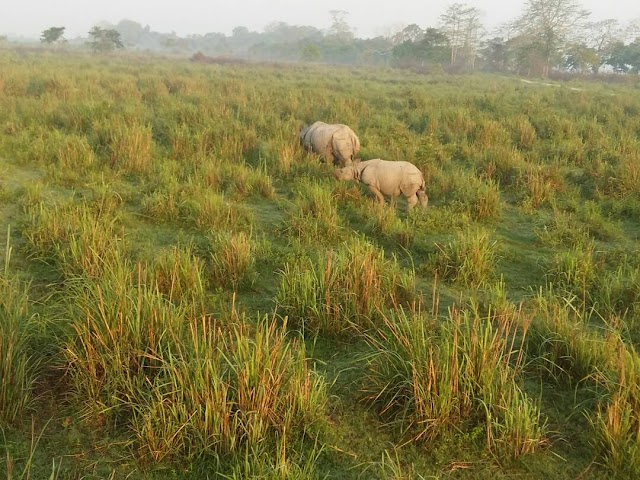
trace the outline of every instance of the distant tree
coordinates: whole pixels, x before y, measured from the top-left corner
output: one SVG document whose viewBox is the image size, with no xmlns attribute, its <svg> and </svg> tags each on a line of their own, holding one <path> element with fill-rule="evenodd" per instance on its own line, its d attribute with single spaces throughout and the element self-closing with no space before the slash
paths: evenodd
<svg viewBox="0 0 640 480">
<path fill-rule="evenodd" d="M 411 42 L 415 42 L 421 40 L 424 36 L 424 30 L 415 23 L 409 25 L 405 27 L 402 31 L 398 32 L 391 37 L 391 40 L 394 45 L 398 45 L 403 43 L 407 41 Z"/>
<path fill-rule="evenodd" d="M 479 41 L 482 25 L 480 21 L 480 11 L 475 7 L 470 6 L 466 4 L 454 3 L 448 7 L 444 14 L 440 15 L 441 29 L 448 38 L 450 49 L 450 62 L 453 66 L 458 63 L 466 63 L 469 67 L 473 68 Z"/>
<path fill-rule="evenodd" d="M 640 37 L 637 38 L 631 43 L 627 45 L 627 51 L 626 58 L 628 63 L 631 67 L 631 72 L 635 74 L 640 73 Z"/>
<path fill-rule="evenodd" d="M 611 66 L 617 73 L 633 73 L 638 74 L 640 71 L 640 37 L 626 45 L 621 41 L 616 43 L 613 47 L 611 57 L 607 60 L 607 64 Z"/>
<path fill-rule="evenodd" d="M 550 63 L 556 64 L 561 62 L 560 52 L 556 52 L 552 55 L 547 54 L 545 50 L 545 46 L 542 40 L 528 35 L 520 35 L 509 39 L 507 45 L 512 57 L 512 68 L 517 72 L 526 76 L 537 75 L 543 75 Z"/>
<path fill-rule="evenodd" d="M 392 52 L 392 56 L 396 65 L 401 66 L 411 66 L 442 65 L 447 63 L 450 55 L 450 47 L 447 36 L 441 30 L 434 28 L 427 28 L 424 32 L 421 40 L 415 42 L 407 41 L 393 47 Z"/>
<path fill-rule="evenodd" d="M 51 44 L 64 42 L 64 36 L 65 27 L 63 26 L 61 27 L 51 27 L 43 31 L 41 35 L 40 41 L 43 43 L 51 45 Z"/>
<path fill-rule="evenodd" d="M 571 70 L 583 73 L 590 71 L 597 73 L 602 61 L 596 49 L 583 43 L 576 43 L 568 47 L 566 54 L 565 67 Z"/>
<path fill-rule="evenodd" d="M 597 57 L 592 59 L 591 66 L 592 72 L 597 74 L 601 66 L 605 64 L 612 52 L 612 49 L 616 42 L 622 40 L 624 33 L 617 19 L 607 19 L 600 21 L 588 23 L 585 28 L 583 42 L 584 46 L 592 49 Z"/>
<path fill-rule="evenodd" d="M 510 62 L 511 52 L 507 43 L 503 37 L 495 37 L 484 42 L 479 52 L 484 62 L 484 68 L 488 70 L 499 71 L 508 70 Z"/>
<path fill-rule="evenodd" d="M 606 64 L 612 67 L 615 72 L 620 73 L 627 73 L 630 69 L 627 63 L 627 48 L 623 41 L 617 41 L 612 45 L 610 54 L 606 61 Z"/>
<path fill-rule="evenodd" d="M 260 35 L 256 32 L 251 32 L 246 26 L 237 26 L 232 31 L 232 35 L 229 40 L 231 46 L 235 53 L 241 52 L 246 54 L 253 45 L 261 42 Z"/>
<path fill-rule="evenodd" d="M 128 47 L 139 47 L 143 45 L 145 40 L 149 33 L 148 27 L 145 29 L 140 23 L 127 19 L 123 19 L 114 27 L 120 34 L 121 43 Z"/>
<path fill-rule="evenodd" d="M 354 36 L 351 26 L 347 23 L 346 18 L 348 12 L 341 10 L 330 10 L 329 14 L 330 14 L 332 21 L 331 26 L 329 30 L 329 35 L 334 37 L 339 40 L 344 41 L 348 41 L 353 40 Z"/>
<path fill-rule="evenodd" d="M 302 61 L 311 62 L 315 62 L 320 60 L 322 56 L 320 48 L 317 44 L 309 44 L 304 46 L 302 50 L 301 57 Z"/>
<path fill-rule="evenodd" d="M 527 0 L 524 13 L 517 19 L 514 26 L 521 39 L 528 39 L 529 45 L 524 49 L 535 54 L 530 57 L 541 61 L 541 75 L 546 77 L 554 63 L 564 52 L 569 44 L 573 41 L 571 37 L 573 33 L 579 31 L 591 12 L 582 9 L 577 0 Z"/>
<path fill-rule="evenodd" d="M 93 39 L 88 43 L 95 52 L 110 52 L 119 49 L 124 48 L 120 34 L 116 29 L 104 29 L 97 26 L 94 26 L 92 30 L 88 33 Z"/>
</svg>

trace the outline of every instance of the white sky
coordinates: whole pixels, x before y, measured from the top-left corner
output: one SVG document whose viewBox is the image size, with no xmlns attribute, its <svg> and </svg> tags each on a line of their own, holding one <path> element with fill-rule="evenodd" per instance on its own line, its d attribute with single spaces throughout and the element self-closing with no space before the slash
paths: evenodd
<svg viewBox="0 0 640 480">
<path fill-rule="evenodd" d="M 65 37 L 69 39 L 79 36 L 86 36 L 92 26 L 102 21 L 114 24 L 125 18 L 149 26 L 154 31 L 166 33 L 174 31 L 180 36 L 218 32 L 229 35 L 235 26 L 246 26 L 249 30 L 261 32 L 272 21 L 282 21 L 291 25 L 310 25 L 323 30 L 331 25 L 330 10 L 342 10 L 348 12 L 346 19 L 358 38 L 365 38 L 388 33 L 415 22 L 422 28 L 437 26 L 439 17 L 451 3 L 464 3 L 479 8 L 484 14 L 482 22 L 489 29 L 517 17 L 524 9 L 525 0 L 384 0 L 317 0 L 312 2 L 305 0 L 102 0 L 0 0 L 0 35 L 20 36 L 38 38 L 42 31 L 52 26 L 66 26 Z M 592 19 L 617 18 L 623 23 L 640 17 L 640 0 L 581 0 L 583 7 L 592 12 Z"/>
</svg>

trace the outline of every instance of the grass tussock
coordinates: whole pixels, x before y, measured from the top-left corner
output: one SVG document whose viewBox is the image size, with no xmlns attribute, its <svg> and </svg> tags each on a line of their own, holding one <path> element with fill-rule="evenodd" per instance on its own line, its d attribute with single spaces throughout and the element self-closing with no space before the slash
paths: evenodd
<svg viewBox="0 0 640 480">
<path fill-rule="evenodd" d="M 31 308 L 28 290 L 29 286 L 25 284 L 16 276 L 10 272 L 11 245 L 7 239 L 4 262 L 4 269 L 0 274 L 0 342 L 0 374 L 2 378 L 0 385 L 0 427 L 14 425 L 24 418 L 33 406 L 35 398 L 34 389 L 38 376 L 37 361 L 32 357 L 30 339 Z M 10 229 L 7 236 L 10 238 Z"/>
<path fill-rule="evenodd" d="M 637 413 L 640 406 L 640 358 L 635 350 L 620 348 L 615 366 L 617 375 L 613 377 L 609 389 L 609 396 L 604 402 L 600 404 L 596 413 L 589 418 L 593 434 L 592 444 L 609 469 L 622 477 L 633 478 L 640 475 L 640 423 Z"/>
<path fill-rule="evenodd" d="M 47 206 L 42 202 L 30 209 L 30 220 L 23 230 L 23 234 L 27 241 L 26 248 L 31 256 L 46 263 L 56 266 L 65 277 L 69 278 L 80 275 L 96 278 L 102 275 L 106 266 L 123 248 L 124 236 L 118 225 L 118 216 L 106 211 L 97 210 L 95 205 L 88 204 L 76 205 L 71 204 Z"/>
<path fill-rule="evenodd" d="M 226 330 L 204 321 L 191 323 L 187 337 L 164 360 L 148 393 L 135 408 L 132 424 L 137 441 L 145 454 L 157 461 L 167 456 L 192 459 L 207 453 L 230 453 L 239 451 L 242 447 L 257 448 L 267 438 L 279 438 L 289 441 L 320 427 L 327 399 L 326 388 L 321 378 L 309 369 L 302 344 L 292 339 L 273 320 L 261 319 L 253 332 L 240 324 Z"/>
<path fill-rule="evenodd" d="M 317 260 L 304 258 L 296 262 L 287 263 L 280 273 L 280 284 L 277 296 L 277 303 L 285 314 L 289 316 L 291 323 L 299 326 L 305 331 L 316 333 L 320 332 L 335 336 L 341 335 L 354 329 L 358 331 L 365 330 L 380 318 L 380 312 L 390 307 L 412 301 L 416 296 L 414 272 L 401 269 L 396 259 L 388 259 L 381 250 L 363 239 L 355 238 L 335 250 L 331 250 Z"/>
<path fill-rule="evenodd" d="M 169 457 L 177 459 L 195 459 L 206 453 L 222 454 L 236 452 L 243 446 L 257 446 L 266 438 L 293 438 L 321 423 L 326 401 L 324 382 L 309 368 L 303 345 L 288 336 L 274 319 L 260 319 L 254 329 L 246 320 L 216 322 L 185 304 L 174 304 L 153 285 L 144 284 L 145 273 L 141 264 L 134 268 L 124 261 L 113 265 L 100 281 L 77 280 L 69 306 L 74 323 L 74 335 L 64 347 L 65 367 L 70 384 L 71 400 L 83 404 L 84 418 L 90 425 L 110 430 L 113 426 L 130 428 L 141 455 L 156 461 Z"/>
<path fill-rule="evenodd" d="M 184 303 L 189 304 L 203 311 L 206 296 L 207 284 L 205 273 L 206 268 L 204 260 L 195 255 L 191 247 L 183 248 L 173 247 L 158 254 L 152 264 L 146 271 L 151 275 L 147 283 L 153 285 L 173 303 Z"/>
<path fill-rule="evenodd" d="M 212 239 L 211 268 L 211 278 L 212 284 L 218 287 L 236 290 L 244 286 L 250 286 L 253 282 L 257 273 L 255 267 L 255 261 L 256 251 L 255 240 L 243 232 L 236 233 L 219 233 Z"/>
<path fill-rule="evenodd" d="M 524 359 L 521 348 L 530 322 L 519 313 L 491 318 L 452 310 L 448 322 L 440 324 L 419 311 L 408 311 L 401 309 L 384 316 L 384 324 L 367 337 L 372 351 L 366 358 L 368 365 L 366 378 L 362 387 L 368 401 L 377 407 L 383 415 L 390 418 L 415 442 L 428 444 L 438 439 L 445 439 L 457 430 L 470 431 L 478 427 L 484 429 L 483 442 L 486 449 L 504 457 L 516 457 L 535 452 L 545 444 L 546 427 L 538 405 L 521 389 L 521 377 Z"/>
<path fill-rule="evenodd" d="M 285 231 L 288 235 L 291 235 L 303 242 L 331 242 L 339 239 L 341 228 L 341 222 L 333 196 L 332 191 L 323 184 L 305 180 L 299 180 L 295 191 L 295 195 L 289 216 L 286 222 Z"/>
<path fill-rule="evenodd" d="M 150 126 L 137 124 L 129 125 L 123 123 L 119 123 L 106 127 L 106 134 L 108 138 L 109 165 L 117 171 L 123 171 L 129 173 L 138 173 L 145 174 L 150 172 L 152 168 L 152 161 L 153 145 L 152 132 Z"/>
<path fill-rule="evenodd" d="M 496 266 L 498 255 L 497 242 L 490 239 L 489 232 L 481 229 L 474 230 L 468 229 L 457 234 L 455 239 L 444 245 L 436 244 L 437 252 L 430 255 L 428 264 L 428 268 L 433 272 L 437 273 L 440 278 L 461 283 L 470 287 L 481 287 L 492 280 Z"/>
</svg>

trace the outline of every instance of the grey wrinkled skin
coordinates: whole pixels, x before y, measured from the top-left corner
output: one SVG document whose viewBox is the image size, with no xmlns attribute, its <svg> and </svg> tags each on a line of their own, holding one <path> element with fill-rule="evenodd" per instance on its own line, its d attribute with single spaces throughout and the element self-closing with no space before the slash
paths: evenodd
<svg viewBox="0 0 640 480">
<path fill-rule="evenodd" d="M 330 162 L 341 167 L 352 163 L 360 149 L 360 143 L 358 138 L 351 128 L 346 125 L 340 124 L 328 124 L 318 121 L 311 125 L 303 127 L 300 131 L 300 142 L 306 150 L 314 152 L 322 156 L 326 162 Z"/>
<path fill-rule="evenodd" d="M 393 203 L 400 194 L 406 197 L 409 211 L 419 202 L 424 209 L 429 201 L 425 191 L 425 182 L 421 171 L 414 165 L 405 161 L 390 161 L 378 159 L 363 161 L 358 161 L 334 171 L 335 179 L 349 181 L 358 181 L 366 185 L 375 196 L 378 202 L 383 204 L 385 196 L 390 198 Z"/>
</svg>

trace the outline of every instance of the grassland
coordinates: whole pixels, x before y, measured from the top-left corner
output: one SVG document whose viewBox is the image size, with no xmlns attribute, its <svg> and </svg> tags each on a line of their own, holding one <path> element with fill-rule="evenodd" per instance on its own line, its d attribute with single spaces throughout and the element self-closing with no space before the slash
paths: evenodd
<svg viewBox="0 0 640 480">
<path fill-rule="evenodd" d="M 200 65 L 158 58 L 106 57 L 1 51 L 0 62 L 0 242 L 4 246 L 0 272 L 0 467 L 6 479 L 339 478 L 637 478 L 640 474 L 640 294 L 640 85 L 581 84 L 551 88 L 496 76 L 424 76 L 401 71 L 289 65 Z M 335 182 L 329 167 L 297 145 L 298 127 L 318 119 L 349 124 L 361 137 L 361 158 L 407 159 L 424 171 L 430 202 L 426 210 L 376 206 L 367 192 L 355 184 Z"/>
</svg>

